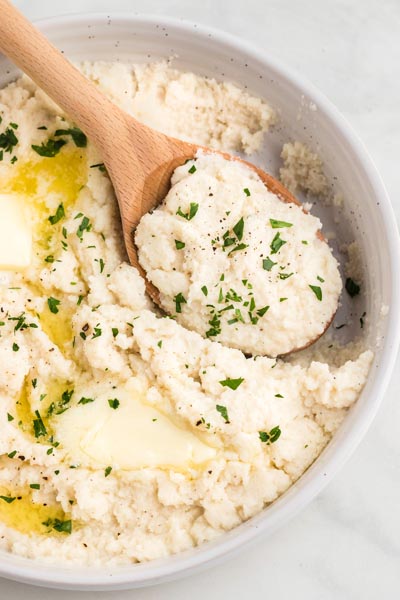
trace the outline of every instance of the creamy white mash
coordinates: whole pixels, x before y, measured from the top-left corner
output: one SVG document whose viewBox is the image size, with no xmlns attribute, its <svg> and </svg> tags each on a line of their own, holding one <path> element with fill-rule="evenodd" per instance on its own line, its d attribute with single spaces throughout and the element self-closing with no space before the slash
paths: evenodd
<svg viewBox="0 0 400 600">
<path fill-rule="evenodd" d="M 342 285 L 337 263 L 327 243 L 319 237 L 321 222 L 295 204 L 284 202 L 268 190 L 257 174 L 247 166 L 237 161 L 228 160 L 217 154 L 200 154 L 197 158 L 176 169 L 172 179 L 172 187 L 160 207 L 143 217 L 137 229 L 135 240 L 139 250 L 139 260 L 151 282 L 159 289 L 161 305 L 185 327 L 196 331 L 204 336 L 254 355 L 261 354 L 276 356 L 304 347 L 318 338 L 330 323 L 336 310 Z"/>
<path fill-rule="evenodd" d="M 0 549 L 51 563 L 94 565 L 127 564 L 169 555 L 210 540 L 253 516 L 283 493 L 319 455 L 363 389 L 373 355 L 367 350 L 342 360 L 337 348 L 327 349 L 323 358 L 284 361 L 261 357 L 248 360 L 240 350 L 227 348 L 157 314 L 145 295 L 143 280 L 127 262 L 112 188 L 96 150 L 41 91 L 24 77 L 0 92 L 0 186 L 3 228 L 11 243 L 0 247 Z M 273 111 L 263 102 L 228 84 L 221 84 L 188 74 L 180 74 L 165 65 L 141 66 L 98 63 L 83 68 L 113 98 L 145 121 L 178 136 L 189 130 L 183 122 L 194 123 L 193 140 L 230 151 L 256 148 L 273 117 Z M 22 241 L 11 250 L 14 236 Z"/>
</svg>

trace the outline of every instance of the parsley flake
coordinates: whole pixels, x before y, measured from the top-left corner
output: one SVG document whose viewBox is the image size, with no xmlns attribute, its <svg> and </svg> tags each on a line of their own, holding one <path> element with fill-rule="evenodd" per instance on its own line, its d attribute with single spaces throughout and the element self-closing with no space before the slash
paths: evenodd
<svg viewBox="0 0 400 600">
<path fill-rule="evenodd" d="M 176 313 L 181 313 L 182 311 L 181 305 L 184 304 L 188 303 L 187 302 L 182 293 L 178 293 L 174 298 L 175 305 L 176 309 Z"/>
<path fill-rule="evenodd" d="M 230 423 L 228 413 L 226 406 L 216 404 L 216 410 L 220 413 L 226 423 Z"/>
<path fill-rule="evenodd" d="M 262 262 L 263 268 L 264 270 L 271 271 L 272 267 L 276 265 L 277 263 L 272 261 L 268 256 L 265 260 L 264 258 Z"/>
<path fill-rule="evenodd" d="M 293 225 L 294 224 L 283 221 L 272 219 L 270 219 L 270 223 L 272 227 L 272 228 L 276 229 L 277 228 L 289 228 L 293 226 Z"/>
<path fill-rule="evenodd" d="M 13 497 L 0 495 L 0 499 L 6 502 L 6 503 L 10 504 L 16 500 L 16 497 Z"/>
<path fill-rule="evenodd" d="M 12 128 L 8 127 L 5 132 L 0 134 L 0 148 L 5 152 L 11 153 L 13 149 L 18 143 L 18 139 L 15 134 Z"/>
<path fill-rule="evenodd" d="M 244 225 L 244 221 L 243 216 L 233 227 L 232 229 L 236 236 L 239 241 L 241 241 L 243 237 Z"/>
<path fill-rule="evenodd" d="M 60 304 L 62 302 L 52 297 L 49 297 L 47 301 L 49 309 L 51 313 L 56 314 L 60 311 L 58 307 Z"/>
<path fill-rule="evenodd" d="M 309 285 L 310 289 L 312 290 L 319 301 L 322 301 L 322 291 L 320 287 L 318 286 Z"/>
<path fill-rule="evenodd" d="M 183 213 L 180 207 L 178 209 L 176 213 L 178 215 L 189 221 L 190 220 L 197 214 L 199 206 L 197 203 L 190 203 L 189 209 L 189 213 Z"/>
<path fill-rule="evenodd" d="M 271 250 L 271 254 L 276 254 L 284 244 L 288 243 L 280 238 L 280 233 L 278 232 L 275 236 L 270 245 Z"/>
<path fill-rule="evenodd" d="M 63 204 L 61 203 L 57 208 L 56 213 L 48 218 L 48 221 L 53 225 L 57 223 L 64 217 L 65 217 L 65 212 Z"/>
<path fill-rule="evenodd" d="M 224 386 L 222 387 L 227 387 L 233 390 L 236 390 L 241 385 L 244 380 L 244 378 L 240 378 L 234 379 L 227 378 L 227 379 L 219 381 L 220 385 Z"/>
<path fill-rule="evenodd" d="M 85 134 L 77 127 L 73 127 L 68 129 L 59 129 L 55 131 L 55 137 L 70 135 L 76 146 L 82 148 L 87 146 L 87 138 Z"/>
<path fill-rule="evenodd" d="M 47 430 L 44 424 L 39 411 L 35 409 L 35 416 L 37 417 L 33 422 L 34 434 L 36 438 L 47 435 Z"/>
<path fill-rule="evenodd" d="M 31 148 L 38 154 L 43 157 L 50 157 L 48 158 L 55 157 L 59 153 L 61 149 L 66 143 L 66 141 L 62 139 L 57 140 L 49 139 L 48 141 L 43 143 L 39 146 L 40 145 L 31 145 Z"/>
<path fill-rule="evenodd" d="M 109 399 L 108 402 L 109 406 L 113 409 L 115 410 L 120 406 L 120 402 L 119 400 L 115 398 L 116 399 Z"/>
<path fill-rule="evenodd" d="M 84 405 L 90 403 L 94 402 L 94 398 L 90 398 L 82 397 L 81 398 L 78 402 L 78 404 Z"/>
<path fill-rule="evenodd" d="M 279 438 L 281 434 L 281 430 L 279 426 L 277 426 L 273 428 L 268 432 L 263 431 L 259 431 L 259 437 L 261 441 L 261 442 L 265 443 L 269 445 L 277 441 Z"/>
<path fill-rule="evenodd" d="M 351 278 L 347 278 L 345 284 L 345 288 L 347 292 L 352 298 L 359 294 L 360 290 L 360 286 Z"/>
</svg>

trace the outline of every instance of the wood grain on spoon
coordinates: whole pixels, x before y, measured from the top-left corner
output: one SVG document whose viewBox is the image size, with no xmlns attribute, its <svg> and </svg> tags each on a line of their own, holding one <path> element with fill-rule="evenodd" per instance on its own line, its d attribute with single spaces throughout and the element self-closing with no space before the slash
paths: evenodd
<svg viewBox="0 0 400 600">
<path fill-rule="evenodd" d="M 137 250 L 133 240 L 133 233 L 142 216 L 156 207 L 168 192 L 173 171 L 188 159 L 193 158 L 199 149 L 208 152 L 212 150 L 167 136 L 142 124 L 122 110 L 104 96 L 96 86 L 82 75 L 8 0 L 0 0 L 0 50 L 36 82 L 38 86 L 45 91 L 88 136 L 100 151 L 115 191 L 119 206 L 125 245 L 130 262 L 145 279 L 147 292 L 156 303 L 160 303 L 159 292 L 148 280 L 138 260 Z M 250 163 L 220 152 L 225 158 L 239 160 L 256 171 L 269 190 L 278 195 L 282 201 L 300 204 L 292 194 L 276 179 Z"/>
</svg>

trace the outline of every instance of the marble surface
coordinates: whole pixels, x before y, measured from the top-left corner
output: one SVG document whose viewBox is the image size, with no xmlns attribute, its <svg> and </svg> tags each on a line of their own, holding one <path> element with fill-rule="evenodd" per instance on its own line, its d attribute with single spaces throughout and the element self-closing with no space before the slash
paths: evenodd
<svg viewBox="0 0 400 600">
<path fill-rule="evenodd" d="M 261 540 L 236 558 L 203 574 L 157 587 L 125 592 L 108 592 L 101 595 L 104 600 L 157 600 L 166 598 L 199 600 L 259 598 L 323 600 L 397 600 L 400 596 L 400 401 L 400 361 L 382 407 L 364 440 L 350 461 L 323 493 L 296 518 L 269 538 Z M 196 22 L 215 26 L 252 41 L 264 50 L 279 57 L 315 83 L 337 106 L 348 119 L 367 146 L 383 177 L 400 220 L 400 199 L 398 195 L 400 144 L 400 0 L 238 0 L 202 0 L 198 3 L 179 0 L 85 0 L 14 0 L 30 19 L 70 12 L 93 11 L 101 12 L 128 10 L 186 18 Z M 0 580 L 0 598 L 16 600 L 94 600 L 99 594 L 45 590 Z"/>
</svg>

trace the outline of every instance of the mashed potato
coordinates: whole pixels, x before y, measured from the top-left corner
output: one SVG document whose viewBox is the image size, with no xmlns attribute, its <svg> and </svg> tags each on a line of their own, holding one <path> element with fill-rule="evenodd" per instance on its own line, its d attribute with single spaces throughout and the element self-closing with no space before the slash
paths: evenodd
<svg viewBox="0 0 400 600">
<path fill-rule="evenodd" d="M 1 193 L 24 204 L 33 244 L 30 264 L 26 268 L 2 270 L 0 279 L 0 549 L 52 563 L 94 565 L 127 564 L 169 555 L 212 539 L 259 512 L 295 482 L 320 453 L 363 388 L 373 355 L 368 350 L 342 364 L 335 349 L 333 361 L 307 361 L 303 364 L 267 358 L 248 359 L 239 350 L 227 348 L 157 314 L 145 295 L 143 280 L 127 263 L 112 189 L 98 153 L 52 102 L 25 77 L 0 91 Z M 166 66 L 136 67 L 100 63 L 83 67 L 111 97 L 122 99 L 124 107 L 144 118 L 138 107 L 159 106 L 168 116 L 167 133 L 182 134 L 179 105 L 198 122 L 192 140 L 231 150 L 256 147 L 274 112 L 266 104 L 232 86 L 210 82 L 190 74 L 179 74 Z M 203 100 L 196 110 L 195 94 Z M 218 106 L 222 112 L 214 129 Z"/>
<path fill-rule="evenodd" d="M 172 178 L 172 186 L 162 205 L 142 218 L 137 229 L 135 240 L 139 250 L 139 260 L 151 282 L 159 289 L 162 306 L 184 326 L 210 338 L 253 355 L 264 354 L 275 357 L 304 347 L 318 338 L 329 325 L 336 310 L 342 285 L 337 263 L 327 243 L 318 236 L 321 226 L 320 221 L 295 204 L 284 202 L 268 190 L 257 174 L 245 165 L 235 161 L 230 161 L 217 154 L 200 154 L 197 159 L 177 168 Z"/>
</svg>

